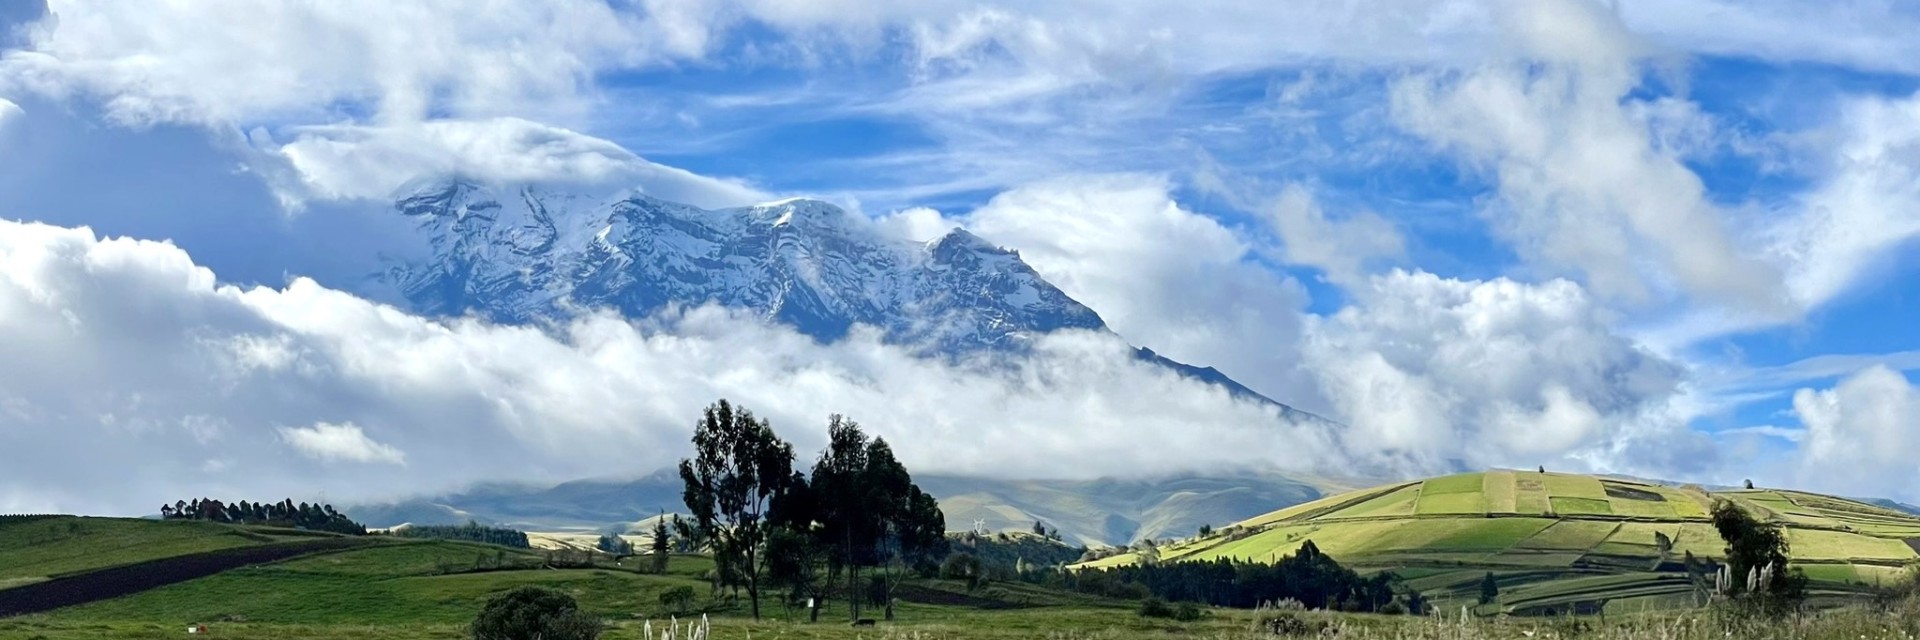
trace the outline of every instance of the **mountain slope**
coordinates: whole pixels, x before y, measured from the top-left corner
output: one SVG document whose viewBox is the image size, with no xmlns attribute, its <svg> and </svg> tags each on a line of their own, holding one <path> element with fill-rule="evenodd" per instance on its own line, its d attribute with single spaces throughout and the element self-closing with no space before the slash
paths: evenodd
<svg viewBox="0 0 1920 640">
<path fill-rule="evenodd" d="M 526 323 L 564 316 L 583 308 L 609 308 L 629 317 L 643 317 L 669 305 L 717 304 L 747 310 L 825 342 L 841 338 L 856 324 L 877 327 L 888 341 L 932 356 L 958 356 L 987 351 L 1017 351 L 1036 336 L 1060 330 L 1108 331 L 1099 315 L 1046 281 L 1014 252 L 996 246 L 959 227 L 927 243 L 893 238 L 868 220 L 824 202 L 795 199 L 733 209 L 705 210 L 630 192 L 582 194 L 531 186 L 492 186 L 454 180 L 421 183 L 405 190 L 394 206 L 420 233 L 427 250 L 417 256 L 394 258 L 376 278 L 420 312 L 441 315 L 476 314 L 501 323 Z M 1260 395 L 1214 369 L 1185 365 L 1140 347 L 1135 356 L 1248 398 L 1279 405 L 1289 416 L 1317 419 Z"/>
<path fill-rule="evenodd" d="M 1044 280 L 1012 252 L 998 248 L 960 228 L 925 244 L 888 238 L 866 220 L 825 202 L 797 199 L 713 212 L 632 193 L 588 196 L 524 187 L 510 189 L 451 182 L 424 185 L 396 203 L 398 211 L 412 220 L 432 246 L 431 258 L 392 266 L 384 275 L 418 310 L 446 314 L 475 312 L 500 322 L 521 323 L 555 315 L 570 305 L 613 308 L 629 316 L 644 316 L 670 304 L 716 303 L 750 310 L 822 340 L 838 339 L 855 323 L 881 327 L 890 341 L 951 353 L 1016 346 L 1024 336 L 1064 329 L 1105 329 L 1100 317 Z"/>
<path fill-rule="evenodd" d="M 1140 539 L 1190 535 L 1202 524 L 1220 525 L 1263 513 L 1275 505 L 1303 502 L 1346 487 L 1329 481 L 1276 474 L 1247 473 L 1205 477 L 1179 477 L 1153 480 L 1019 481 L 935 475 L 916 475 L 916 482 L 939 500 L 951 531 L 971 530 L 978 519 L 991 531 L 1028 530 L 1037 519 L 1060 531 L 1068 542 L 1088 545 L 1127 544 Z M 640 479 L 624 481 L 587 480 L 546 487 L 514 485 L 484 485 L 463 493 L 347 508 L 349 516 L 373 528 L 402 524 L 460 524 L 469 520 L 535 531 L 600 531 L 626 528 L 658 513 L 682 510 L 680 480 L 675 473 L 663 471 Z"/>
<path fill-rule="evenodd" d="M 1710 490 L 1595 476 L 1517 471 L 1489 471 L 1394 484 L 1327 497 L 1251 518 L 1207 536 L 1161 546 L 1153 552 L 1161 562 L 1232 559 L 1267 561 L 1293 553 L 1309 541 L 1345 565 L 1394 571 L 1431 597 L 1472 605 L 1481 579 L 1491 572 L 1501 584 L 1500 609 L 1518 614 L 1688 606 L 1702 598 L 1699 588 L 1714 570 L 1710 563 L 1724 555 L 1724 544 L 1707 516 L 1714 500 L 1730 500 L 1783 527 L 1792 546 L 1793 565 L 1814 580 L 1813 593 L 1822 598 L 1854 597 L 1869 591 L 1868 586 L 1900 581 L 1920 560 L 1920 517 L 1852 500 L 1787 490 Z M 1099 560 L 1089 566 L 1132 564 L 1142 557 L 1138 551 Z"/>
</svg>

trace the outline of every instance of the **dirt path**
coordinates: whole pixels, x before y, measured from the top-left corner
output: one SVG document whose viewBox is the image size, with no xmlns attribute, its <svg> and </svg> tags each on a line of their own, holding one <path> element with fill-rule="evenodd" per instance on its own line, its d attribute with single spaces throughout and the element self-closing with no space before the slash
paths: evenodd
<svg viewBox="0 0 1920 640">
<path fill-rule="evenodd" d="M 327 538 L 321 539 L 233 548 L 179 556 L 126 565 L 0 590 L 0 617 L 42 612 L 119 597 L 211 575 L 240 567 L 269 563 L 309 554 L 341 550 L 376 544 L 380 541 L 366 538 Z"/>
</svg>

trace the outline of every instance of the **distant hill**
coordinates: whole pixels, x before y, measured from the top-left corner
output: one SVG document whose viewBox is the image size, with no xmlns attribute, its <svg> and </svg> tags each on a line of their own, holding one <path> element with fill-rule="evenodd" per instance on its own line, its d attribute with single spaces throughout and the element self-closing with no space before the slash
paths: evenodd
<svg viewBox="0 0 1920 640">
<path fill-rule="evenodd" d="M 1553 613 L 1602 605 L 1613 611 L 1680 606 L 1694 602 L 1700 595 L 1683 559 L 1690 553 L 1704 564 L 1723 555 L 1724 544 L 1707 519 L 1713 499 L 1729 499 L 1786 528 L 1795 565 L 1813 580 L 1815 597 L 1834 599 L 1856 596 L 1903 579 L 1920 560 L 1920 516 L 1859 501 L 1788 490 L 1711 490 L 1597 476 L 1494 470 L 1399 483 L 1335 495 L 1250 518 L 1206 536 L 1159 546 L 1154 552 L 1162 562 L 1229 558 L 1266 562 L 1292 553 L 1308 540 L 1343 564 L 1366 569 L 1394 571 L 1436 600 L 1470 604 L 1481 577 L 1494 572 L 1503 587 L 1499 608 L 1516 613 Z M 1098 560 L 1082 566 L 1109 566 L 1138 562 L 1144 550 Z"/>
<path fill-rule="evenodd" d="M 1191 535 L 1203 524 L 1218 526 L 1266 512 L 1275 506 L 1302 503 L 1351 486 L 1330 480 L 1281 474 L 1247 473 L 1206 476 L 1183 476 L 1151 480 L 1027 481 L 940 475 L 915 476 L 916 482 L 939 499 L 951 531 L 971 530 L 978 520 L 990 531 L 1027 531 L 1037 519 L 1058 530 L 1070 545 L 1125 545 L 1141 539 Z M 460 524 L 470 521 L 537 532 L 569 532 L 636 531 L 634 525 L 661 512 L 683 510 L 680 479 L 674 473 L 663 472 L 633 480 L 584 480 L 552 486 L 489 484 L 451 495 L 422 497 L 388 504 L 349 506 L 346 513 L 373 528 L 403 524 Z"/>
</svg>

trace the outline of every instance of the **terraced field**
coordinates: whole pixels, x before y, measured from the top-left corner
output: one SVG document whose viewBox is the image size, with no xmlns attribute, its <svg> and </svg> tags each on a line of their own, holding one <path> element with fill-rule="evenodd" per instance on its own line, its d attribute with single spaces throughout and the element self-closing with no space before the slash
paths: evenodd
<svg viewBox="0 0 1920 640">
<path fill-rule="evenodd" d="M 1161 561 L 1214 560 L 1270 561 L 1292 553 L 1308 540 L 1343 563 L 1368 571 L 1394 570 L 1427 595 L 1452 606 L 1472 604 L 1484 575 L 1493 573 L 1503 590 L 1497 609 L 1517 613 L 1657 609 L 1694 602 L 1700 580 L 1685 569 L 1689 553 L 1703 565 L 1722 557 L 1724 545 L 1707 517 L 1714 499 L 1729 499 L 1787 528 L 1797 567 L 1813 581 L 1816 598 L 1831 600 L 1857 596 L 1875 586 L 1906 578 L 1908 568 L 1920 563 L 1920 518 L 1851 500 L 1785 490 L 1712 491 L 1596 476 L 1502 470 L 1447 476 L 1336 495 L 1253 518 L 1218 530 L 1211 536 L 1164 545 L 1158 551 Z M 1123 554 L 1084 565 L 1111 566 L 1137 562 L 1136 554 Z"/>
</svg>

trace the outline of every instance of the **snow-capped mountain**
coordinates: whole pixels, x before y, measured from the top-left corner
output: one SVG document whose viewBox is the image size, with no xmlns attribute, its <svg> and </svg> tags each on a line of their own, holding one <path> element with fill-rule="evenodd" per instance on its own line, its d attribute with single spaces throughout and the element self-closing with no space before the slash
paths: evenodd
<svg viewBox="0 0 1920 640">
<path fill-rule="evenodd" d="M 1044 280 L 1017 256 L 958 228 L 926 244 L 888 238 L 868 221 L 825 202 L 797 199 L 739 208 L 710 211 L 630 193 L 596 197 L 524 187 L 503 190 L 459 181 L 420 187 L 395 205 L 427 235 L 433 250 L 429 259 L 393 265 L 384 276 L 418 310 L 446 314 L 475 312 L 500 322 L 522 322 L 551 315 L 568 303 L 644 316 L 669 303 L 698 304 L 710 301 L 751 310 L 822 340 L 838 339 L 856 322 L 881 328 L 890 341 L 948 354 L 1015 346 L 1023 336 L 1063 329 L 1103 329 L 1100 317 Z"/>
<path fill-rule="evenodd" d="M 732 209 L 706 210 L 630 192 L 595 195 L 529 186 L 501 187 L 445 180 L 410 188 L 394 205 L 426 236 L 432 250 L 422 257 L 394 261 L 379 277 L 421 312 L 449 315 L 475 313 L 499 322 L 521 323 L 567 313 L 569 309 L 610 307 L 630 316 L 643 316 L 671 303 L 694 305 L 712 302 L 753 311 L 825 342 L 840 338 L 856 323 L 879 327 L 890 342 L 911 346 L 928 355 L 959 355 L 988 350 L 1017 349 L 1030 337 L 1061 329 L 1108 330 L 1099 315 L 1047 282 L 1017 255 L 958 228 L 927 243 L 894 238 L 869 220 L 818 200 L 795 199 Z M 1137 356 L 1246 396 L 1270 401 L 1215 370 L 1178 363 L 1140 347 Z"/>
</svg>

